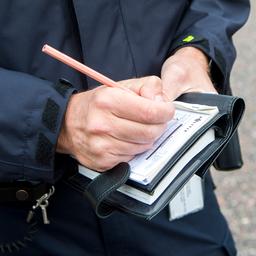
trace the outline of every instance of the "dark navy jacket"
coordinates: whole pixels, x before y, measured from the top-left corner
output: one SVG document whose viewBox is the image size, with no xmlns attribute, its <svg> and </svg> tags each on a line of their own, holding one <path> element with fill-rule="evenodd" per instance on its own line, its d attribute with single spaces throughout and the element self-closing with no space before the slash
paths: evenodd
<svg viewBox="0 0 256 256">
<path fill-rule="evenodd" d="M 94 88 L 97 83 L 81 75 L 64 65 L 41 53 L 42 46 L 47 43 L 83 62 L 115 80 L 119 80 L 150 75 L 160 75 L 161 66 L 167 57 L 176 49 L 184 45 L 193 45 L 203 50 L 213 61 L 211 72 L 216 85 L 222 92 L 226 92 L 230 73 L 235 57 L 235 51 L 230 37 L 243 25 L 247 18 L 249 10 L 248 0 L 145 0 L 48 0 L 40 1 L 28 0 L 24 1 L 6 0 L 0 0 L 0 181 L 7 181 L 21 179 L 54 181 L 59 175 L 55 170 L 59 168 L 64 171 L 65 158 L 55 155 L 55 147 L 62 120 L 69 97 L 75 90 L 68 85 L 55 84 L 58 78 L 66 78 L 79 90 Z M 194 39 L 187 43 L 183 41 L 188 35 L 193 35 Z"/>
</svg>

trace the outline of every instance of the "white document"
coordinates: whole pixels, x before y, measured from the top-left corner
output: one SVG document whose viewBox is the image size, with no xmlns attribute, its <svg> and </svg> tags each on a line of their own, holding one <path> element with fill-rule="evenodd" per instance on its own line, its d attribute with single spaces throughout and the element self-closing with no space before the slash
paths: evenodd
<svg viewBox="0 0 256 256">
<path fill-rule="evenodd" d="M 207 132 L 206 131 L 198 141 L 193 144 L 179 160 L 169 171 L 161 180 L 151 193 L 146 192 L 129 185 L 124 184 L 116 190 L 129 196 L 134 199 L 142 202 L 149 205 L 153 204 L 175 178 L 189 161 L 197 154 L 201 151 L 209 144 L 214 141 L 215 137 L 214 129 L 210 128 Z M 79 165 L 79 173 L 91 179 L 96 178 L 100 173 L 93 171 L 89 169 L 84 166 Z"/>
<path fill-rule="evenodd" d="M 169 122 L 166 130 L 163 134 L 155 143 L 153 148 L 145 152 L 134 157 L 129 163 L 131 167 L 131 172 L 130 179 L 142 184 L 145 185 L 149 184 L 162 168 L 166 165 L 170 158 L 174 156 L 181 148 L 196 132 L 198 130 L 218 113 L 218 108 L 216 107 L 179 102 L 175 102 L 176 109 L 174 119 Z"/>
<path fill-rule="evenodd" d="M 192 213 L 194 213 L 198 211 L 203 209 L 204 205 L 203 187 L 202 180 L 199 176 L 195 175 L 194 175 L 171 201 L 169 204 L 169 210 L 170 214 L 169 219 L 171 221 L 175 219 L 178 219 Z"/>
</svg>

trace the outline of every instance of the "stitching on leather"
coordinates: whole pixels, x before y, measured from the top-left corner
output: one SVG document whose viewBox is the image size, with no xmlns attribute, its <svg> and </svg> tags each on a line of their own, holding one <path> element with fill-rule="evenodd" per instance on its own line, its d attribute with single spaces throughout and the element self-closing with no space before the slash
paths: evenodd
<svg viewBox="0 0 256 256">
<path fill-rule="evenodd" d="M 100 199 L 105 198 L 105 195 L 110 193 L 111 191 L 112 193 L 113 188 L 115 188 L 119 187 L 126 181 L 127 177 L 127 174 L 130 173 L 126 171 L 125 174 L 120 181 L 116 184 L 111 186 L 111 187 L 98 197 L 96 198 L 101 202 L 102 200 Z"/>
<path fill-rule="evenodd" d="M 107 195 L 111 192 L 112 192 L 113 189 L 121 186 L 126 181 L 129 176 L 129 172 L 130 171 L 126 170 L 123 176 L 119 181 L 119 182 L 113 185 L 108 189 L 100 195 L 95 198 L 98 202 L 99 201 L 97 205 L 96 206 L 97 209 L 98 207 L 102 201 L 102 197 L 104 199 L 106 196 Z M 90 189 L 95 183 L 97 181 L 101 178 L 103 178 L 99 175 L 95 180 L 94 178 L 94 181 L 88 185 L 86 190 L 89 192 L 90 192 Z"/>
</svg>

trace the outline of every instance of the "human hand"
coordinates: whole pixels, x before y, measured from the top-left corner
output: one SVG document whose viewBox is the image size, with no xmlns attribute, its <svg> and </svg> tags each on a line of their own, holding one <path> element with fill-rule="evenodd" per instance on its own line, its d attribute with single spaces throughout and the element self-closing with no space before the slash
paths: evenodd
<svg viewBox="0 0 256 256">
<path fill-rule="evenodd" d="M 161 75 L 163 85 L 163 89 L 170 101 L 174 100 L 178 97 L 184 93 L 191 92 L 208 92 L 217 93 L 211 80 L 209 74 L 208 60 L 205 54 L 200 50 L 196 48 L 192 47 L 185 47 L 180 49 L 172 56 L 167 59 L 163 65 Z"/>
<path fill-rule="evenodd" d="M 160 79 L 155 77 L 147 77 L 139 79 L 133 79 L 120 82 L 121 86 L 129 88 L 132 92 L 118 88 L 110 88 L 105 86 L 101 86 L 93 90 L 73 95 L 69 102 L 57 144 L 57 152 L 69 154 L 73 156 L 82 164 L 92 169 L 99 171 L 104 171 L 109 169 L 121 162 L 127 162 L 137 154 L 141 153 L 151 148 L 156 139 L 162 134 L 166 127 L 166 123 L 173 117 L 174 112 L 174 108 L 171 103 L 163 102 L 162 91 L 162 84 Z"/>
</svg>

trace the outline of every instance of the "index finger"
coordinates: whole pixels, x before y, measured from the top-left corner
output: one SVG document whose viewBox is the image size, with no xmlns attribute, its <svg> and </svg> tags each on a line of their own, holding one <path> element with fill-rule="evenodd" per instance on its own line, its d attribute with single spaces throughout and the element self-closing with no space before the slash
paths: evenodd
<svg viewBox="0 0 256 256">
<path fill-rule="evenodd" d="M 140 96 L 135 94 L 128 93 L 123 90 L 116 88 L 108 88 L 112 90 L 112 102 L 110 109 L 112 113 L 120 118 L 122 118 L 145 124 L 160 124 L 165 123 L 172 119 L 174 112 L 174 105 L 169 102 L 164 102 L 151 100 Z"/>
</svg>

